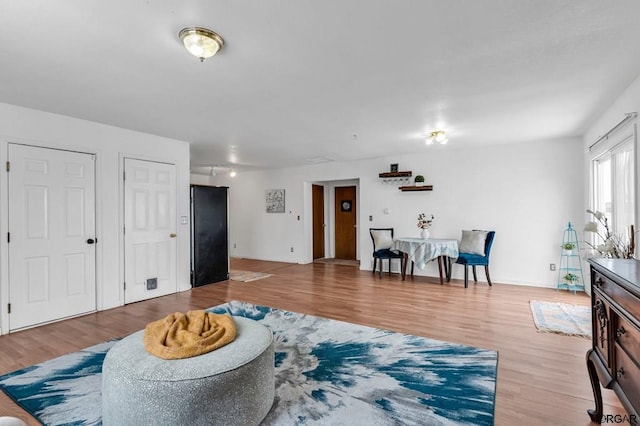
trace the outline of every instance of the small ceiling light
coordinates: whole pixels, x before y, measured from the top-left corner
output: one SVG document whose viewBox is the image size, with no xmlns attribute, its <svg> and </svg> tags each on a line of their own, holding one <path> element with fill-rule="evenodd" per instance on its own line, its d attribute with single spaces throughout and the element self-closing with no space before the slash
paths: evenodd
<svg viewBox="0 0 640 426">
<path fill-rule="evenodd" d="M 426 140 L 426 145 L 430 145 L 436 142 L 440 144 L 445 144 L 448 142 L 448 138 L 445 133 L 445 132 L 441 130 L 439 130 L 431 132 Z"/>
<path fill-rule="evenodd" d="M 229 174 L 229 176 L 233 178 L 234 177 L 236 176 L 236 172 L 235 170 L 231 170 Z"/>
<path fill-rule="evenodd" d="M 216 33 L 210 30 L 200 27 L 188 27 L 181 30 L 179 34 L 179 37 L 187 51 L 193 55 L 199 58 L 202 62 L 206 59 L 214 55 L 224 47 L 224 39 Z"/>
</svg>

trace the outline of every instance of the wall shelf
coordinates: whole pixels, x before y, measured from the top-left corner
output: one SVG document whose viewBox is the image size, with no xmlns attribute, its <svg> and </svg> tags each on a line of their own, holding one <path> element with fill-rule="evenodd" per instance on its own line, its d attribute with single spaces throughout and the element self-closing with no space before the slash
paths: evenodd
<svg viewBox="0 0 640 426">
<path fill-rule="evenodd" d="M 413 172 L 409 171 L 403 171 L 401 172 L 385 172 L 379 173 L 379 178 L 392 178 L 407 177 L 411 177 Z"/>
<path fill-rule="evenodd" d="M 433 185 L 424 185 L 422 186 L 401 186 L 398 188 L 402 191 L 432 191 L 433 189 Z"/>
<path fill-rule="evenodd" d="M 398 172 L 385 172 L 379 173 L 379 178 L 383 178 L 385 183 L 394 183 L 396 184 L 409 183 L 412 181 L 408 178 L 412 177 L 412 171 L 400 171 Z M 398 187 L 399 190 L 404 191 L 432 191 L 434 186 L 430 185 L 417 186 L 411 185 L 404 185 Z"/>
</svg>

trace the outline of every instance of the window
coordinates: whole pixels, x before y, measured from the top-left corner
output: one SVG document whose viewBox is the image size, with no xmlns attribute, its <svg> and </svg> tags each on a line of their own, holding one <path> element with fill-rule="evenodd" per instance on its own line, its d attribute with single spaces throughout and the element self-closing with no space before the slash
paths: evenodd
<svg viewBox="0 0 640 426">
<path fill-rule="evenodd" d="M 635 224 L 635 175 L 634 146 L 635 134 L 633 132 L 621 141 L 618 137 L 618 143 L 602 152 L 593 159 L 593 209 L 604 213 L 608 220 L 611 232 L 622 236 L 624 240 L 629 240 L 630 225 Z"/>
</svg>

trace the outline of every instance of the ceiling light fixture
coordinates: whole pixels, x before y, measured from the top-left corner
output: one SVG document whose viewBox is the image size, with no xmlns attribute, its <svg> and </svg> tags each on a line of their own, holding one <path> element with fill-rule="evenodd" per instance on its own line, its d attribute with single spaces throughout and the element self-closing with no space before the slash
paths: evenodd
<svg viewBox="0 0 640 426">
<path fill-rule="evenodd" d="M 179 37 L 187 51 L 191 54 L 199 58 L 201 62 L 214 55 L 224 47 L 224 40 L 216 33 L 203 27 L 188 27 L 183 29 L 179 33 Z"/>
<path fill-rule="evenodd" d="M 236 176 L 236 172 L 235 170 L 231 170 L 229 174 L 229 176 L 233 178 L 234 177 Z"/>
<path fill-rule="evenodd" d="M 430 133 L 426 140 L 426 144 L 429 145 L 434 144 L 432 143 L 437 142 L 440 144 L 445 144 L 448 142 L 448 138 L 443 130 L 438 130 Z"/>
</svg>

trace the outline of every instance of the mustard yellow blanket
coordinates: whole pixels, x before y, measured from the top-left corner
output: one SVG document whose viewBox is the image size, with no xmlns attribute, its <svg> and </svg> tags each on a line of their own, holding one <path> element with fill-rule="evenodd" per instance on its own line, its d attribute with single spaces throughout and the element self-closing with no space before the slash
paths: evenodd
<svg viewBox="0 0 640 426">
<path fill-rule="evenodd" d="M 223 315 L 215 314 L 201 310 L 188 312 L 184 314 L 177 312 L 162 319 L 150 323 L 146 326 L 144 336 L 144 348 L 150 353 L 163 359 L 179 359 L 192 357 L 204 354 L 219 348 L 233 341 L 236 335 L 236 329 L 234 319 L 229 315 Z"/>
</svg>

